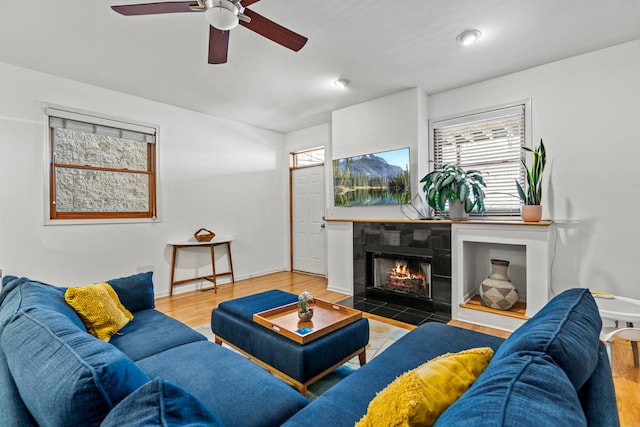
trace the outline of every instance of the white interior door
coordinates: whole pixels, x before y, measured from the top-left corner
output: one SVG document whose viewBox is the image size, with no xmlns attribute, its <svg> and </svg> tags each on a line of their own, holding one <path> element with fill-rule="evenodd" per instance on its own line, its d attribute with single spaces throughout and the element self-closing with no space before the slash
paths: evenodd
<svg viewBox="0 0 640 427">
<path fill-rule="evenodd" d="M 326 275 L 324 213 L 324 165 L 297 169 L 292 170 L 292 232 L 293 270 L 322 275 Z"/>
</svg>

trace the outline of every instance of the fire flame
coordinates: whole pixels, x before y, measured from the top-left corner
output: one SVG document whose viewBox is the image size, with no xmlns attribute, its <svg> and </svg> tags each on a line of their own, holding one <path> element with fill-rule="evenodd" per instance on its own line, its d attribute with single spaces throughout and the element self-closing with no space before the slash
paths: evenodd
<svg viewBox="0 0 640 427">
<path fill-rule="evenodd" d="M 397 263 L 395 267 L 391 269 L 390 276 L 397 279 L 409 279 L 424 278 L 423 274 L 415 274 L 410 271 L 408 265 L 404 263 Z"/>
</svg>

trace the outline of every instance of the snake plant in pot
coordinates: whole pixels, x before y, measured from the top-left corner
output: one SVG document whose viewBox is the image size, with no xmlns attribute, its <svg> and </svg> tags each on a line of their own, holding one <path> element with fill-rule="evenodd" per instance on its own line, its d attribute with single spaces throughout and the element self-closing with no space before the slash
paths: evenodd
<svg viewBox="0 0 640 427">
<path fill-rule="evenodd" d="M 522 162 L 525 172 L 525 188 L 516 179 L 516 183 L 519 196 L 523 203 L 521 210 L 521 217 L 526 222 L 535 222 L 540 221 L 542 214 L 542 208 L 541 204 L 542 196 L 542 177 L 546 162 L 546 150 L 541 138 L 539 145 L 533 149 L 523 146 L 522 149 L 533 154 L 531 168 L 529 168 L 523 159 Z"/>
<path fill-rule="evenodd" d="M 483 189 L 486 185 L 480 171 L 476 170 L 465 170 L 453 164 L 443 164 L 424 176 L 421 180 L 427 203 L 434 209 L 445 210 L 445 204 L 449 201 L 449 216 L 451 220 L 464 220 L 468 218 L 468 214 L 475 208 L 480 214 L 485 212 L 484 198 L 485 194 Z"/>
</svg>

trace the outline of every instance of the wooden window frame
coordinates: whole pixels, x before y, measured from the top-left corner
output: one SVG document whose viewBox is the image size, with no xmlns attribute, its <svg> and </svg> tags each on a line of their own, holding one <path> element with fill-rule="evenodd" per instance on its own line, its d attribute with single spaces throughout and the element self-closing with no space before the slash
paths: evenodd
<svg viewBox="0 0 640 427">
<path fill-rule="evenodd" d="M 48 158 L 48 214 L 46 219 L 50 223 L 69 223 L 69 221 L 95 221 L 100 222 L 116 220 L 157 221 L 157 126 L 133 123 L 128 120 L 111 117 L 69 109 L 65 107 L 53 107 L 45 105 L 46 126 L 48 130 L 47 134 Z M 98 126 L 109 123 L 113 128 L 126 131 L 129 126 L 133 128 L 140 127 L 153 129 L 153 142 L 146 142 L 147 149 L 146 170 L 138 170 L 66 163 L 57 163 L 55 153 L 55 128 L 49 124 L 50 117 L 59 117 L 69 111 L 70 116 L 75 120 Z M 56 208 L 56 169 L 60 167 L 82 170 L 91 170 L 118 173 L 132 173 L 147 176 L 149 180 L 148 191 L 148 211 L 124 211 L 58 212 Z M 121 123 L 124 127 L 116 126 Z"/>
<path fill-rule="evenodd" d="M 290 169 L 298 169 L 302 168 L 319 166 L 320 165 L 324 165 L 326 158 L 322 161 L 315 162 L 304 165 L 299 165 L 297 159 L 298 156 L 304 154 L 318 151 L 322 150 L 324 156 L 326 150 L 324 146 L 318 147 L 296 151 L 290 153 Z"/>
</svg>

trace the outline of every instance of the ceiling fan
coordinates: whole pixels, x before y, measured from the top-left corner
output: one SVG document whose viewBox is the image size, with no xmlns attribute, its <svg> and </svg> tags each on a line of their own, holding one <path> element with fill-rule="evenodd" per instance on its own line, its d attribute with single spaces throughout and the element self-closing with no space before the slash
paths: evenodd
<svg viewBox="0 0 640 427">
<path fill-rule="evenodd" d="M 258 2 L 260 0 L 243 0 L 244 5 L 241 4 L 241 0 L 194 0 L 190 1 L 181 1 L 139 4 L 111 6 L 114 11 L 125 16 L 191 12 L 202 12 L 210 25 L 208 63 L 213 64 L 227 63 L 227 58 L 230 30 L 234 28 L 239 24 L 285 47 L 297 52 L 305 45 L 308 39 L 280 25 L 245 7 Z"/>
</svg>

